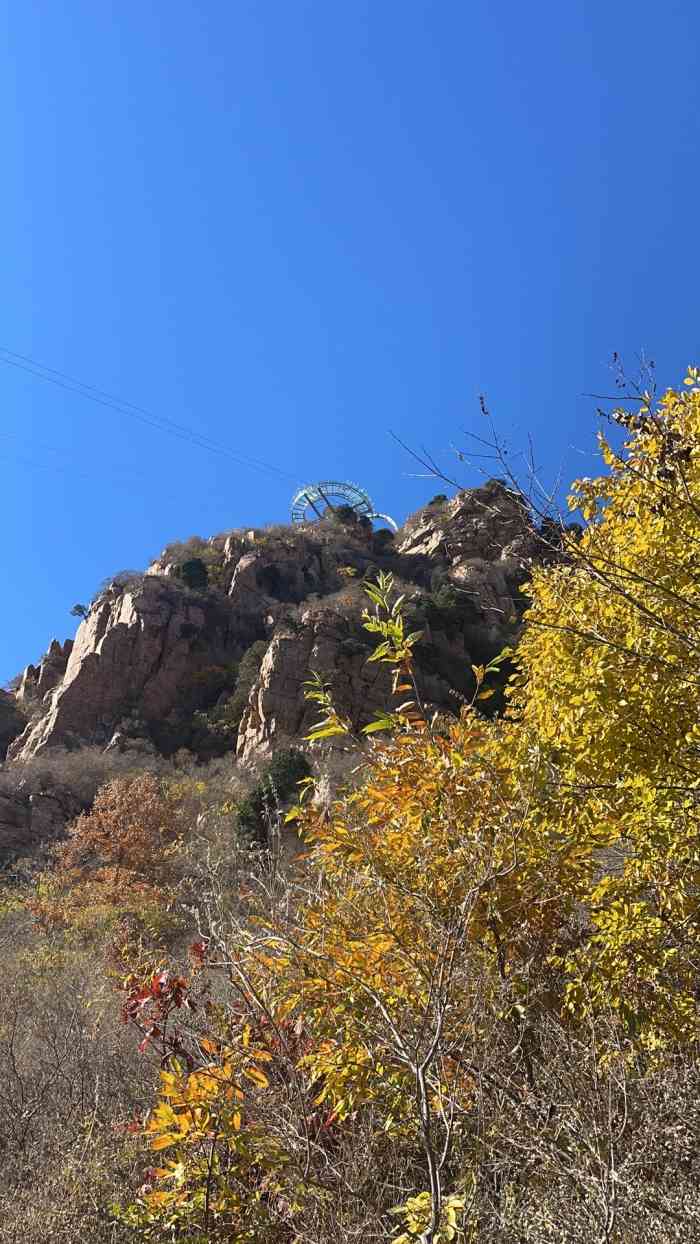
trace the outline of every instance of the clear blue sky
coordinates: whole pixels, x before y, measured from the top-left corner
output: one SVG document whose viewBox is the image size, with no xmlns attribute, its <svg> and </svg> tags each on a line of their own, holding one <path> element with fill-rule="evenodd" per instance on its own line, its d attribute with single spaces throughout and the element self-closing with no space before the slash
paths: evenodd
<svg viewBox="0 0 700 1244">
<path fill-rule="evenodd" d="M 4 597 L 0 627 L 0 681 L 75 629 L 67 610 L 114 570 L 145 565 L 168 540 L 285 519 L 294 481 L 336 476 L 363 482 L 380 506 L 400 518 L 434 494 L 387 435 L 388 428 L 441 454 L 465 427 L 481 431 L 476 395 L 484 389 L 503 430 L 531 431 L 544 472 L 590 473 L 595 406 L 581 392 L 608 386 L 609 355 L 650 351 L 666 384 L 700 356 L 697 277 L 700 105 L 697 3 L 582 0 L 531 5 L 483 0 L 123 0 L 28 0 L 9 6 L 0 57 L 3 179 L 0 200 L 0 343 L 289 472 L 289 478 L 256 472 L 0 364 L 0 460 Z"/>
</svg>

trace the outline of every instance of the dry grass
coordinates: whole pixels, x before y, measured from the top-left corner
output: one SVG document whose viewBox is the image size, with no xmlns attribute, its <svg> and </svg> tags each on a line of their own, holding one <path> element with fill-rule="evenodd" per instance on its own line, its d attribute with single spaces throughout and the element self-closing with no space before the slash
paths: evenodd
<svg viewBox="0 0 700 1244">
<path fill-rule="evenodd" d="M 118 1019 L 112 987 L 98 958 L 80 949 L 38 939 L 25 929 L 19 947 L 2 946 L 2 1009 L 0 1024 L 0 1240 L 75 1244 L 78 1240 L 114 1244 L 122 1238 L 109 1221 L 108 1204 L 123 1195 L 129 1196 L 140 1176 L 144 1156 L 118 1130 L 142 1104 L 153 1083 L 153 1071 L 138 1055 Z"/>
</svg>

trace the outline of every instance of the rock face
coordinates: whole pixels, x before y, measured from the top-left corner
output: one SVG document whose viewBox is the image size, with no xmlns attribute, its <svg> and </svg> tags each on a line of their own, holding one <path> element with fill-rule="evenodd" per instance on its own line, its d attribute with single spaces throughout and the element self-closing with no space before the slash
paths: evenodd
<svg viewBox="0 0 700 1244">
<path fill-rule="evenodd" d="M 141 755 L 193 745 L 188 724 L 205 714 L 224 710 L 235 690 L 238 663 L 252 645 L 267 644 L 257 678 L 224 746 L 246 758 L 306 733 L 318 713 L 304 701 L 303 685 L 313 670 L 329 678 L 338 707 L 359 727 L 387 705 L 391 685 L 387 668 L 366 661 L 372 645 L 361 624 L 363 576 L 374 577 L 379 569 L 391 570 L 406 597 L 409 614 L 425 634 L 417 651 L 422 693 L 434 707 L 454 707 L 451 689 L 469 691 L 469 663 L 492 654 L 512 639 L 524 601 L 519 589 L 532 562 L 542 558 L 542 540 L 531 524 L 523 501 L 498 480 L 458 494 L 452 500 L 427 506 L 410 519 L 396 538 L 329 518 L 316 525 L 234 533 L 171 547 L 142 575 L 122 577 L 97 596 L 73 643 L 53 643 L 40 664 L 26 669 L 16 700 L 32 717 L 25 730 L 9 745 L 8 758 L 23 761 L 57 746 L 73 748 L 85 743 Z M 182 580 L 195 559 L 205 588 L 190 590 Z"/>
<path fill-rule="evenodd" d="M 232 613 L 178 590 L 162 579 L 150 576 L 125 589 L 111 588 L 99 597 L 80 626 L 62 678 L 51 693 L 44 713 L 9 747 L 9 759 L 26 759 L 56 745 L 73 745 L 82 741 L 108 743 L 117 722 L 136 705 L 145 721 L 166 717 L 176 702 L 185 682 L 205 666 L 240 655 L 241 646 Z"/>
<path fill-rule="evenodd" d="M 253 689 L 238 735 L 238 753 L 244 758 L 254 753 L 272 750 L 284 742 L 305 735 L 318 719 L 318 706 L 304 701 L 304 684 L 313 672 L 321 674 L 331 687 L 336 708 L 351 720 L 354 729 L 358 729 L 385 708 L 390 700 L 390 676 L 386 666 L 367 662 L 372 645 L 364 646 L 354 634 L 354 627 L 336 611 L 329 609 L 316 612 L 304 611 L 295 629 L 282 628 L 275 634 L 263 659 L 258 680 Z"/>
<path fill-rule="evenodd" d="M 68 638 L 63 644 L 53 639 L 47 652 L 42 659 L 38 667 L 30 664 L 24 671 L 17 696 L 20 703 L 29 705 L 36 700 L 41 700 L 63 679 L 74 642 Z"/>
<path fill-rule="evenodd" d="M 458 593 L 465 606 L 472 601 L 473 616 L 464 629 L 464 636 L 479 647 L 484 640 L 487 646 L 508 642 L 522 612 L 524 602 L 520 590 L 533 565 L 553 555 L 551 545 L 534 526 L 522 498 L 499 480 L 490 480 L 482 487 L 458 493 L 453 499 L 429 505 L 408 520 L 400 536 L 399 550 L 410 556 L 422 555 L 444 567 L 444 578 Z"/>
<path fill-rule="evenodd" d="M 343 580 L 338 569 L 349 564 L 360 571 L 374 561 L 370 540 L 359 531 L 351 532 L 338 527 L 331 531 L 324 529 L 325 540 L 307 529 L 289 527 L 271 533 L 251 531 L 214 537 L 199 549 L 201 559 L 210 569 L 210 583 L 223 593 L 244 613 L 273 609 L 281 604 L 300 603 L 312 595 L 327 595 L 342 586 Z M 177 579 L 178 566 L 170 550 L 166 550 L 149 568 L 147 573 Z"/>
<path fill-rule="evenodd" d="M 0 860 L 6 857 L 21 855 L 23 851 L 33 849 L 38 842 L 47 842 L 61 835 L 67 822 L 75 818 L 81 810 L 81 805 L 71 790 L 59 784 L 46 788 L 25 779 L 20 781 L 12 792 L 0 793 Z"/>
<path fill-rule="evenodd" d="M 408 519 L 401 532 L 397 544 L 400 552 L 444 559 L 454 566 L 467 559 L 491 562 L 504 558 L 534 556 L 540 543 L 522 498 L 499 480 L 491 480 L 481 487 L 460 492 L 452 499 L 428 505 Z"/>
<path fill-rule="evenodd" d="M 23 730 L 26 720 L 19 704 L 11 693 L 0 690 L 0 763 L 4 759 L 9 746 L 12 742 Z"/>
</svg>

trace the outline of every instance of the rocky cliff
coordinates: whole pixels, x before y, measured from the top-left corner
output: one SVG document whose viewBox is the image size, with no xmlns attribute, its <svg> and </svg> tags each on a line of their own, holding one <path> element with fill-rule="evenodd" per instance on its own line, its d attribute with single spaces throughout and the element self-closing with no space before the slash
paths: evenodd
<svg viewBox="0 0 700 1244">
<path fill-rule="evenodd" d="M 201 759 L 235 750 L 244 762 L 306 733 L 315 715 L 304 700 L 304 684 L 313 670 L 327 677 L 339 707 L 360 727 L 389 702 L 389 673 L 381 666 L 366 663 L 372 644 L 362 626 L 363 584 L 380 570 L 391 571 L 405 596 L 412 621 L 424 631 L 417 652 L 422 694 L 435 709 L 456 710 L 455 692 L 469 695 L 472 683 L 471 665 L 489 658 L 514 637 L 526 599 L 520 591 L 532 564 L 546 551 L 521 499 L 498 480 L 481 487 L 436 500 L 411 517 L 395 537 L 347 516 L 330 515 L 315 524 L 233 533 L 171 546 L 142 574 L 123 574 L 104 587 L 88 609 L 73 642 L 53 643 L 41 662 L 27 667 L 12 697 L 4 696 L 4 743 L 10 764 L 48 756 L 53 748 L 75 750 L 86 744 L 116 753 L 171 754 L 183 748 Z M 14 821 L 28 813 L 24 804 Z"/>
</svg>

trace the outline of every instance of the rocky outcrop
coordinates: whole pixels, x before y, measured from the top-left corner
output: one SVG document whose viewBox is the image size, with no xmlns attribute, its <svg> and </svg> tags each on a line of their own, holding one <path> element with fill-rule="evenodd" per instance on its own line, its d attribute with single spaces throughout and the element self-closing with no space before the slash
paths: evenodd
<svg viewBox="0 0 700 1244">
<path fill-rule="evenodd" d="M 191 554 L 201 560 L 208 569 L 210 584 L 228 595 L 233 603 L 245 612 L 274 609 L 281 604 L 298 604 L 313 595 L 323 596 L 337 590 L 342 584 L 339 568 L 349 565 L 361 572 L 374 561 L 371 543 L 360 531 L 348 532 L 341 527 L 328 524 L 314 532 L 303 528 L 280 528 L 273 532 L 257 531 L 237 532 L 203 541 L 171 546 L 149 568 L 148 573 L 176 580 L 183 560 Z"/>
<path fill-rule="evenodd" d="M 490 480 L 481 487 L 460 492 L 452 499 L 430 504 L 408 519 L 399 536 L 397 547 L 400 552 L 443 559 L 453 564 L 465 558 L 491 561 L 510 555 L 509 550 L 524 554 L 528 548 L 535 549 L 537 538 L 523 498 L 500 480 Z"/>
<path fill-rule="evenodd" d="M 331 518 L 309 526 L 237 532 L 169 547 L 144 576 L 127 573 L 110 584 L 95 600 L 73 643 L 53 643 L 38 667 L 27 667 L 17 698 L 33 715 L 30 724 L 10 745 L 8 756 L 22 761 L 54 747 L 89 743 L 136 756 L 188 746 L 202 756 L 182 725 L 211 709 L 223 709 L 235 686 L 237 664 L 251 645 L 264 641 L 268 647 L 241 721 L 236 750 L 244 758 L 306 733 L 316 714 L 304 701 L 304 684 L 313 670 L 328 676 L 339 708 L 359 727 L 387 705 L 390 679 L 384 666 L 366 663 L 371 644 L 361 625 L 363 575 L 391 569 L 407 595 L 407 607 L 425 634 L 417 654 L 423 695 L 436 707 L 454 706 L 452 690 L 469 691 L 469 662 L 481 660 L 511 640 L 525 601 L 519 589 L 532 563 L 542 557 L 542 537 L 534 530 L 522 499 L 498 480 L 419 510 L 396 537 Z M 186 585 L 194 561 L 195 578 L 196 590 Z M 224 740 L 223 747 L 235 747 L 236 737 Z"/>
<path fill-rule="evenodd" d="M 36 848 L 38 844 L 52 841 L 63 834 L 66 824 L 75 818 L 81 810 L 81 804 L 72 791 L 60 784 L 48 786 L 22 778 L 12 791 L 0 792 L 0 862 Z"/>
<path fill-rule="evenodd" d="M 17 695 L 18 702 L 29 707 L 34 701 L 42 699 L 63 679 L 74 642 L 69 638 L 62 644 L 54 638 L 51 643 L 47 652 L 42 658 L 39 666 L 29 665 L 24 671 Z"/>
<path fill-rule="evenodd" d="M 282 743 L 306 734 L 318 719 L 318 706 L 307 702 L 304 697 L 304 685 L 313 673 L 318 673 L 329 683 L 337 710 L 349 718 L 354 729 L 358 730 L 387 706 L 391 698 L 390 676 L 386 666 L 366 662 L 372 647 L 360 641 L 352 624 L 335 610 L 303 611 L 298 625 L 294 629 L 283 628 L 276 633 L 263 659 L 258 680 L 254 686 L 239 730 L 238 753 L 243 759 L 272 750 Z"/>
<path fill-rule="evenodd" d="M 245 645 L 245 622 L 236 628 L 236 615 L 207 598 L 201 600 L 156 577 L 147 577 L 126 589 L 112 588 L 99 597 L 80 626 L 62 679 L 50 695 L 45 712 L 9 747 L 10 759 L 27 759 L 51 746 L 110 741 L 119 720 L 137 705 L 141 717 L 147 721 L 165 718 L 176 704 L 184 686 L 198 671 L 219 661 L 235 660 Z"/>
<path fill-rule="evenodd" d="M 2 762 L 11 743 L 23 730 L 26 723 L 26 718 L 12 693 L 0 690 L 0 762 Z"/>
<path fill-rule="evenodd" d="M 490 480 L 482 487 L 458 493 L 454 498 L 429 505 L 408 520 L 401 533 L 398 548 L 406 556 L 428 558 L 443 571 L 437 575 L 458 594 L 465 620 L 464 635 L 478 647 L 503 645 L 511 640 L 525 603 L 520 589 L 528 577 L 533 565 L 552 556 L 552 545 L 534 525 L 522 497 L 499 480 Z"/>
</svg>

